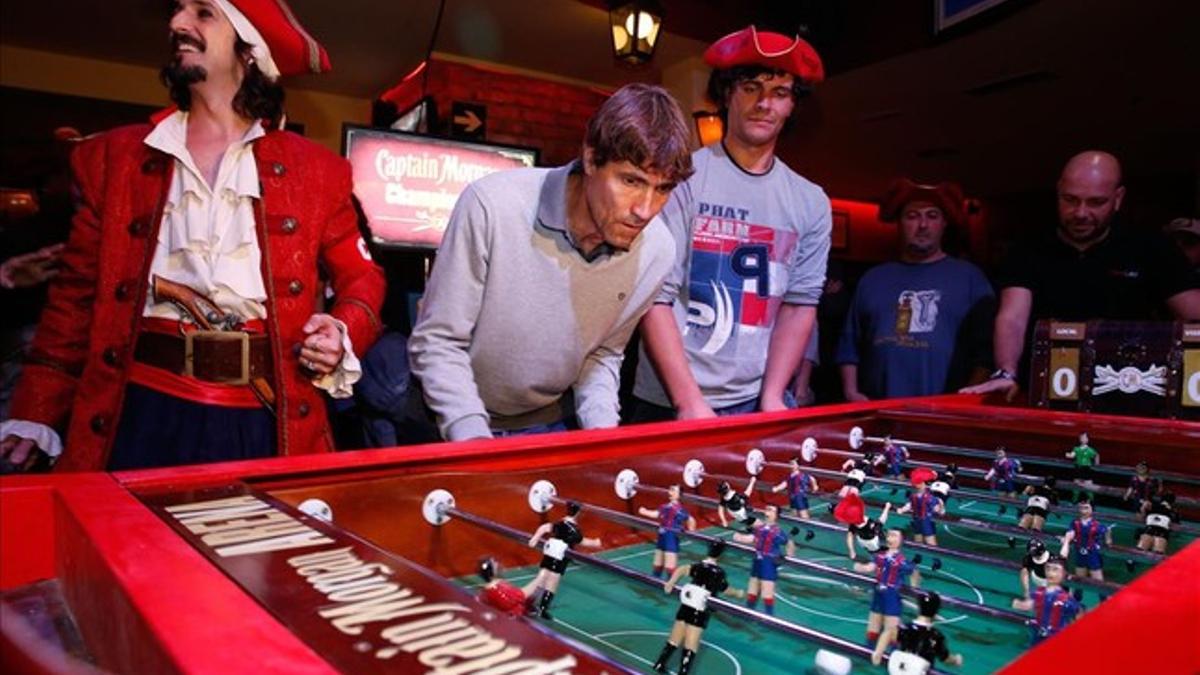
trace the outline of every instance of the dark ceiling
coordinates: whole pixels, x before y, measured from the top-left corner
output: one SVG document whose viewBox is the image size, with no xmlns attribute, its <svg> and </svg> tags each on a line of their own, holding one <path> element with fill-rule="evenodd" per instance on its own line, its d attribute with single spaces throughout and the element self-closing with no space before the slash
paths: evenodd
<svg viewBox="0 0 1200 675">
<path fill-rule="evenodd" d="M 653 62 L 637 70 L 615 64 L 611 56 L 603 0 L 447 0 L 432 50 L 450 58 L 485 61 L 611 88 L 629 81 L 660 81 L 664 67 L 699 55 L 710 40 L 754 22 L 784 30 L 802 29 L 823 54 L 831 76 L 807 103 L 797 130 L 781 146 L 781 154 L 794 166 L 838 196 L 871 198 L 895 174 L 906 173 L 925 179 L 958 178 L 973 195 L 994 195 L 1048 187 L 1065 157 L 1088 146 L 1112 149 L 1126 162 L 1127 173 L 1146 179 L 1162 174 L 1190 176 L 1193 195 L 1200 166 L 1200 64 L 1195 43 L 1200 22 L 1200 2 L 1158 0 L 1016 0 L 943 36 L 932 35 L 932 0 L 665 0 L 666 32 Z M 418 65 L 428 51 L 441 0 L 291 0 L 292 7 L 331 53 L 336 72 L 326 76 L 299 79 L 291 85 L 372 99 Z M 165 4 L 159 0 L 111 0 L 105 3 L 0 3 L 0 43 L 143 65 L 158 65 L 165 51 Z"/>
</svg>

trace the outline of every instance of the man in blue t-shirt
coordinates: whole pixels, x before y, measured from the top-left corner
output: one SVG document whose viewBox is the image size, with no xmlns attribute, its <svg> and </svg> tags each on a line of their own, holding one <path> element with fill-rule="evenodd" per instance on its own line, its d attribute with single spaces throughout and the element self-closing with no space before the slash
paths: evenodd
<svg viewBox="0 0 1200 675">
<path fill-rule="evenodd" d="M 947 255 L 942 243 L 948 225 L 963 225 L 963 192 L 954 184 L 922 185 L 903 179 L 893 184 L 880 208 L 880 220 L 899 223 L 901 246 L 899 261 L 882 264 L 869 270 L 860 282 L 848 312 L 836 359 L 841 368 L 844 396 L 850 401 L 937 394 L 955 390 L 972 378 L 982 380 L 986 376 L 990 354 L 990 331 L 995 297 L 985 275 L 973 264 Z"/>
</svg>

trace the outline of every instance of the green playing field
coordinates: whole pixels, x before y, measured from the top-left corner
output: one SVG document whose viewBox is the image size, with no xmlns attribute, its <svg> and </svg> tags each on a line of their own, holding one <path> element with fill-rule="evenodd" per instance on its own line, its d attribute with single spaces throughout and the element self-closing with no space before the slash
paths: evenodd
<svg viewBox="0 0 1200 675">
<path fill-rule="evenodd" d="M 679 600 L 660 589 L 580 564 L 573 564 L 565 575 L 552 607 L 553 620 L 547 624 L 563 635 L 597 649 L 629 667 L 649 671 L 673 622 Z M 716 611 L 709 625 L 693 673 L 737 675 L 814 672 L 814 657 L 819 646 L 756 623 Z M 777 617 L 862 644 L 872 589 L 796 566 L 783 566 L 776 594 Z M 963 667 L 938 666 L 950 672 L 992 673 L 1018 656 L 1029 644 L 1029 630 L 1019 623 L 943 606 L 938 625 L 947 636 L 951 651 L 964 654 Z M 929 569 L 934 556 L 926 551 L 921 567 L 921 587 L 971 602 L 1006 609 L 1021 590 L 1016 571 L 944 555 L 940 571 Z M 1024 541 L 1011 548 L 1005 535 L 941 523 L 938 531 L 941 546 L 1016 562 L 1024 555 Z M 851 570 L 843 533 L 814 528 L 812 541 L 805 541 L 802 523 L 795 557 L 842 569 Z M 949 513 L 1009 525 L 1016 524 L 1014 507 L 1001 516 L 996 504 L 951 496 Z M 650 572 L 654 533 L 647 531 L 644 543 L 605 551 L 600 556 L 642 572 Z M 720 560 L 733 586 L 745 588 L 751 559 L 745 552 L 730 548 Z M 1148 568 L 1140 562 L 1132 573 L 1126 570 L 1123 557 L 1107 555 L 1105 577 L 1122 584 Z M 681 565 L 701 559 L 705 549 L 704 543 L 685 539 L 680 556 Z M 903 494 L 893 495 L 888 487 L 871 486 L 863 491 L 864 497 L 901 502 Z M 824 496 L 812 499 L 812 516 L 823 522 L 832 523 Z M 1122 523 L 1113 532 L 1117 544 L 1131 546 L 1134 538 L 1132 526 Z M 519 585 L 531 579 L 534 568 L 508 570 L 506 578 Z M 1068 521 L 1066 514 L 1047 523 L 1048 536 L 1063 532 Z M 1101 600 L 1094 589 L 1084 588 L 1084 605 L 1092 608 Z M 885 671 L 864 660 L 854 659 L 854 671 Z M 729 539 L 733 531 L 709 527 L 704 533 Z M 887 524 L 906 527 L 907 517 L 892 514 Z M 906 600 L 905 619 L 915 617 L 915 605 Z M 1171 542 L 1171 551 L 1187 543 L 1182 539 Z M 463 584 L 478 585 L 478 579 L 462 579 Z M 678 651 L 671 661 L 671 672 L 678 664 Z M 1097 509 L 1101 523 L 1108 510 Z M 581 523 L 593 517 L 584 512 Z M 703 509 L 691 504 L 693 513 Z"/>
</svg>

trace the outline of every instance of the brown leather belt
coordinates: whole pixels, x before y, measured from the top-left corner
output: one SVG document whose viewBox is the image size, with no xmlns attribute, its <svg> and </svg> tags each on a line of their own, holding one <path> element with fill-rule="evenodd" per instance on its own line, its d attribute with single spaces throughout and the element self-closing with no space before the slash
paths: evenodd
<svg viewBox="0 0 1200 675">
<path fill-rule="evenodd" d="M 139 362 L 203 381 L 235 385 L 246 385 L 253 379 L 270 378 L 272 374 L 270 343 L 266 334 L 238 331 L 215 331 L 198 330 L 179 335 L 144 331 L 138 338 L 134 357 Z"/>
</svg>

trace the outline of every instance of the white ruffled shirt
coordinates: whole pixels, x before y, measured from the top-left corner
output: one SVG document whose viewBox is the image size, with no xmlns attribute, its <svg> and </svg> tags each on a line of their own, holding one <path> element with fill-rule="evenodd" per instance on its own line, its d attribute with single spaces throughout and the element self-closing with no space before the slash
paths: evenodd
<svg viewBox="0 0 1200 675">
<path fill-rule="evenodd" d="M 247 320 L 265 319 L 267 294 L 261 273 L 262 252 L 256 235 L 255 200 L 262 197 L 252 143 L 266 134 L 261 124 L 255 121 L 240 141 L 230 144 L 220 162 L 214 187 L 209 185 L 186 146 L 188 113 L 179 111 L 160 121 L 143 142 L 175 158 L 175 170 L 167 192 L 162 224 L 149 272 L 188 286 L 212 299 L 221 309 Z M 344 356 L 334 372 L 313 379 L 313 384 L 336 398 L 350 398 L 353 386 L 362 376 L 361 364 L 355 354 L 345 323 L 335 319 L 341 333 Z M 0 439 L 12 434 L 33 440 L 52 458 L 61 454 L 63 444 L 57 433 L 45 425 L 22 420 L 7 420 L 0 424 Z M 173 303 L 156 303 L 149 288 L 143 316 L 174 320 L 185 318 Z"/>
</svg>

